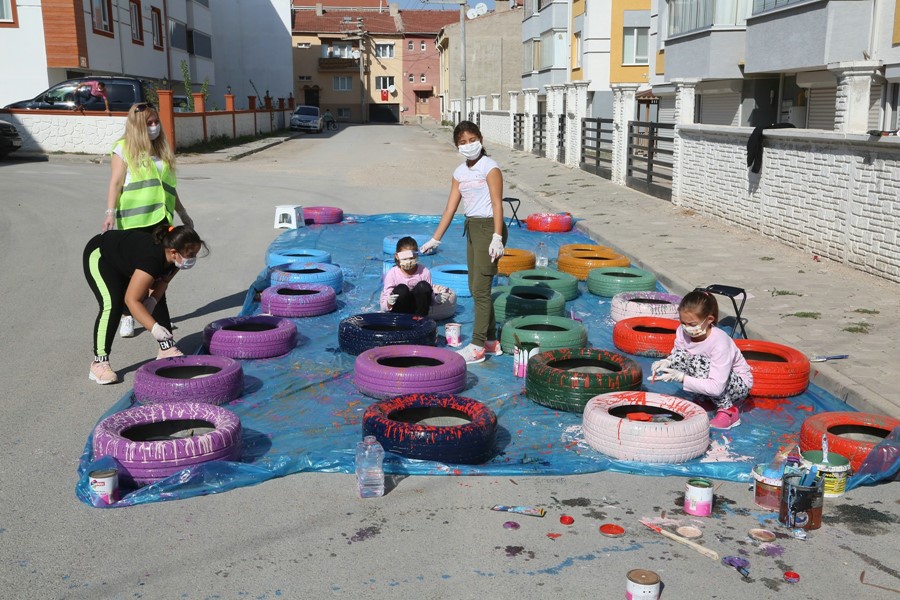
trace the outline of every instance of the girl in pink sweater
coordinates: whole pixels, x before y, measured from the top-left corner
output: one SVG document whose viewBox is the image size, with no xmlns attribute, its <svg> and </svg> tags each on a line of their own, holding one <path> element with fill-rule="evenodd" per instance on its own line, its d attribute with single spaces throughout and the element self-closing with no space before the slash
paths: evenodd
<svg viewBox="0 0 900 600">
<path fill-rule="evenodd" d="M 412 237 L 406 236 L 397 241 L 395 259 L 395 266 L 389 270 L 384 279 L 384 285 L 380 302 L 383 311 L 411 314 L 422 317 L 427 316 L 432 303 L 432 298 L 434 291 L 441 292 L 445 289 L 438 285 L 439 290 L 433 290 L 430 271 L 425 267 L 418 264 L 418 244 Z"/>
</svg>

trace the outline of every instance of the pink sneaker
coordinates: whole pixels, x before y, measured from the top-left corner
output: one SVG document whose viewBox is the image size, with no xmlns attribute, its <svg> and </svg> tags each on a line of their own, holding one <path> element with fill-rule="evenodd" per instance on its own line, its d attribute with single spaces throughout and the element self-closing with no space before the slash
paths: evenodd
<svg viewBox="0 0 900 600">
<path fill-rule="evenodd" d="M 719 409 L 714 417 L 710 421 L 710 428 L 714 429 L 727 430 L 740 425 L 740 413 L 738 407 L 733 407 L 726 409 Z"/>
<path fill-rule="evenodd" d="M 484 349 L 486 354 L 490 354 L 495 356 L 499 356 L 503 354 L 500 342 L 497 340 L 490 340 L 485 342 Z"/>
<path fill-rule="evenodd" d="M 483 347 L 479 347 L 473 344 L 470 344 L 462 349 L 457 351 L 465 360 L 466 364 L 475 364 L 483 362 L 485 359 L 485 350 Z"/>
<path fill-rule="evenodd" d="M 101 385 L 111 384 L 119 381 L 117 374 L 112 370 L 108 361 L 96 361 L 91 363 L 89 374 L 89 379 Z"/>
<path fill-rule="evenodd" d="M 184 356 L 178 347 L 173 345 L 172 347 L 165 350 L 158 350 L 157 360 L 168 358 L 180 357 Z"/>
</svg>

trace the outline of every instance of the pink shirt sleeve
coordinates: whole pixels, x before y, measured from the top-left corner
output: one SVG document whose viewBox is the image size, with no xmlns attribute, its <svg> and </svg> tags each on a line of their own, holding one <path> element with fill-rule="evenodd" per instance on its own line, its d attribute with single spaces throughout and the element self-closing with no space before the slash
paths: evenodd
<svg viewBox="0 0 900 600">
<path fill-rule="evenodd" d="M 719 397 L 724 393 L 731 373 L 735 371 L 746 381 L 744 370 L 749 374 L 749 366 L 745 370 L 746 363 L 732 339 L 718 328 L 713 328 L 709 337 L 704 341 L 697 343 L 686 342 L 681 337 L 685 334 L 680 330 L 676 337 L 676 349 L 680 346 L 695 356 L 699 354 L 709 357 L 710 369 L 708 378 L 703 379 L 691 376 L 685 376 L 683 385 L 685 391 L 696 393 L 713 397 Z"/>
<path fill-rule="evenodd" d="M 402 283 L 411 288 L 421 281 L 425 281 L 431 285 L 431 275 L 429 270 L 422 265 L 418 265 L 417 270 L 412 276 L 408 275 L 401 269 L 397 266 L 392 267 L 385 276 L 383 286 L 383 290 L 380 299 L 381 310 L 385 312 L 389 310 L 387 303 L 387 298 L 392 292 L 395 286 Z"/>
</svg>

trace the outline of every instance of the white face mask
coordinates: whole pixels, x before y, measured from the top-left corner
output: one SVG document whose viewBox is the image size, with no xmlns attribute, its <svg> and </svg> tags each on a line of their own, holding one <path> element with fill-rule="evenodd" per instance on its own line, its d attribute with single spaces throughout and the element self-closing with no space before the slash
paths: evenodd
<svg viewBox="0 0 900 600">
<path fill-rule="evenodd" d="M 148 127 L 148 133 L 150 141 L 156 140 L 159 136 L 161 132 L 161 125 L 153 125 Z"/>
<path fill-rule="evenodd" d="M 187 270 L 191 268 L 195 265 L 196 261 L 196 257 L 188 258 L 182 258 L 182 262 L 178 262 L 177 258 L 176 256 L 175 265 L 181 270 Z"/>
<path fill-rule="evenodd" d="M 700 337 L 704 335 L 707 331 L 707 327 L 702 324 L 694 326 L 690 326 L 683 324 L 681 326 L 685 333 L 689 336 L 693 338 Z"/>
<path fill-rule="evenodd" d="M 405 250 L 397 253 L 398 264 L 400 268 L 408 271 L 414 269 L 417 265 L 417 254 L 414 252 L 409 250 Z"/>
<path fill-rule="evenodd" d="M 458 146 L 458 150 L 467 160 L 475 160 L 481 156 L 483 149 L 482 145 L 480 141 L 476 141 L 471 143 Z"/>
</svg>

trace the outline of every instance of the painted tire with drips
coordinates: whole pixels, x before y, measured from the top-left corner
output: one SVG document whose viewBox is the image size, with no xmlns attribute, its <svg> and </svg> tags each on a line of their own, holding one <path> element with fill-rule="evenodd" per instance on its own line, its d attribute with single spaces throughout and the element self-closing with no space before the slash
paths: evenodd
<svg viewBox="0 0 900 600">
<path fill-rule="evenodd" d="M 415 345 L 434 346 L 437 338 L 437 324 L 432 318 L 414 318 L 413 315 L 397 313 L 367 313 L 352 316 L 342 320 L 339 325 L 339 346 L 343 352 L 356 356 L 370 349 L 383 346 L 406 345 Z"/>
<path fill-rule="evenodd" d="M 396 252 L 396 246 L 400 239 L 407 237 L 412 237 L 420 248 L 423 245 L 432 238 L 429 234 L 400 234 L 387 236 L 383 240 L 383 253 L 393 256 Z"/>
<path fill-rule="evenodd" d="M 753 378 L 753 384 L 748 395 L 759 397 L 774 397 L 778 398 L 798 395 L 804 392 L 808 386 L 811 366 L 808 357 L 799 351 L 781 344 L 759 340 L 735 339 L 735 343 L 750 367 Z"/>
<path fill-rule="evenodd" d="M 448 264 L 431 267 L 432 285 L 442 285 L 456 291 L 457 296 L 462 297 L 471 297 L 471 294 L 468 283 L 468 266 L 464 264 Z"/>
<path fill-rule="evenodd" d="M 288 265 L 282 265 L 278 268 L 272 270 L 270 276 L 270 285 L 301 283 L 316 283 L 332 287 L 336 294 L 342 293 L 343 285 L 343 275 L 342 270 L 339 266 L 327 263 L 305 263 L 299 262 Z"/>
<path fill-rule="evenodd" d="M 133 407 L 114 414 L 101 421 L 95 428 L 92 441 L 93 460 L 109 455 L 119 462 L 119 483 L 140 486 L 156 482 L 187 468 L 215 460 L 235 460 L 240 457 L 242 436 L 241 422 L 236 414 L 222 407 L 204 403 L 178 402 Z M 213 428 L 200 435 L 160 440 L 134 439 L 145 437 L 155 437 L 194 428 Z"/>
<path fill-rule="evenodd" d="M 536 286 L 499 286 L 492 289 L 492 297 L 496 322 L 501 323 L 512 318 L 529 315 L 548 315 L 563 316 L 565 308 L 565 299 L 561 293 L 551 288 Z"/>
<path fill-rule="evenodd" d="M 660 358 L 668 356 L 673 351 L 677 329 L 680 325 L 679 320 L 651 317 L 631 317 L 617 322 L 613 329 L 613 342 L 617 349 L 632 355 Z"/>
<path fill-rule="evenodd" d="M 526 377 L 526 396 L 537 404 L 559 410 L 581 413 L 589 400 L 597 395 L 610 392 L 639 389 L 642 382 L 642 369 L 636 361 L 622 355 L 594 348 L 566 349 L 541 352 L 529 359 Z"/>
<path fill-rule="evenodd" d="M 529 215 L 526 219 L 526 223 L 528 231 L 553 232 L 567 232 L 571 230 L 573 226 L 573 219 L 571 214 L 567 212 L 565 213 L 534 213 Z"/>
<path fill-rule="evenodd" d="M 331 254 L 325 251 L 315 249 L 299 248 L 293 248 L 282 250 L 269 252 L 267 256 L 267 267 L 273 268 L 281 265 L 287 265 L 297 263 L 305 263 L 309 262 L 330 264 L 332 259 Z"/>
<path fill-rule="evenodd" d="M 514 286 L 538 286 L 551 288 L 561 293 L 566 301 L 573 300 L 579 296 L 578 282 L 577 278 L 569 274 L 550 269 L 531 269 L 514 272 L 509 277 L 509 285 Z"/>
<path fill-rule="evenodd" d="M 800 448 L 802 452 L 810 450 L 822 450 L 822 435 L 827 435 L 829 453 L 836 453 L 848 459 L 854 474 L 858 471 L 867 457 L 882 439 L 890 435 L 896 428 L 900 427 L 900 419 L 878 414 L 840 411 L 822 413 L 808 417 L 800 427 Z M 844 437 L 849 434 L 864 434 L 871 440 L 861 440 Z M 873 441 L 879 438 L 879 442 Z"/>
<path fill-rule="evenodd" d="M 611 266 L 607 267 L 592 269 L 587 274 L 587 288 L 590 293 L 603 297 L 613 297 L 618 293 L 641 291 L 656 291 L 657 277 L 651 272 L 632 267 Z"/>
<path fill-rule="evenodd" d="M 525 270 L 534 269 L 536 258 L 534 253 L 523 249 L 513 248 L 505 248 L 503 256 L 498 260 L 498 274 L 507 276 L 514 272 Z"/>
<path fill-rule="evenodd" d="M 374 435 L 386 451 L 408 458 L 454 464 L 482 464 L 490 460 L 494 453 L 497 419 L 492 410 L 482 403 L 472 399 L 450 394 L 433 394 L 417 393 L 399 396 L 370 405 L 363 415 L 363 435 Z M 465 419 L 466 424 L 447 426 L 427 425 L 411 421 L 433 416 L 445 415 Z"/>
<path fill-rule="evenodd" d="M 133 393 L 135 401 L 140 404 L 157 404 L 165 402 L 193 402 L 220 405 L 231 401 L 239 397 L 243 390 L 244 378 L 241 364 L 229 357 L 205 355 L 193 355 L 155 360 L 141 366 L 134 375 Z"/>
<path fill-rule="evenodd" d="M 448 288 L 449 292 L 448 298 L 445 301 L 440 294 L 433 294 L 432 304 L 429 309 L 428 317 L 435 320 L 444 320 L 452 318 L 456 312 L 457 304 L 457 297 L 456 293 L 452 288 Z"/>
<path fill-rule="evenodd" d="M 644 316 L 673 319 L 679 319 L 678 306 L 681 301 L 681 297 L 676 295 L 652 291 L 645 292 L 625 292 L 613 296 L 610 308 L 610 315 L 614 322 L 633 317 Z"/>
<path fill-rule="evenodd" d="M 304 222 L 308 223 L 317 224 L 331 224 L 340 223 L 343 219 L 343 213 L 342 209 L 336 207 L 322 206 L 303 207 Z"/>
<path fill-rule="evenodd" d="M 260 305 L 262 312 L 276 316 L 293 318 L 317 316 L 335 311 L 337 307 L 336 295 L 334 289 L 328 285 L 318 284 L 277 284 L 266 289 L 261 293 Z"/>
<path fill-rule="evenodd" d="M 280 356 L 289 353 L 296 345 L 297 329 L 293 322 L 287 319 L 272 316 L 259 315 L 255 316 L 233 317 L 217 320 L 207 325 L 203 333 L 204 347 L 209 354 L 238 359 L 259 359 Z"/>
<path fill-rule="evenodd" d="M 566 252 L 561 248 L 557 259 L 557 266 L 559 271 L 571 274 L 580 280 L 586 280 L 590 271 L 594 269 L 609 267 L 628 267 L 631 263 L 626 257 L 605 246 L 588 246 L 581 250 Z"/>
<path fill-rule="evenodd" d="M 354 367 L 354 384 L 364 395 L 384 399 L 411 393 L 458 393 L 465 389 L 467 373 L 465 359 L 455 351 L 427 346 L 405 345 L 373 348 L 358 355 Z"/>
<path fill-rule="evenodd" d="M 682 463 L 703 455 L 709 447 L 709 421 L 705 410 L 689 400 L 669 395 L 640 391 L 606 393 L 590 399 L 584 408 L 582 424 L 586 442 L 594 449 L 606 455 L 621 460 L 654 463 Z M 632 420 L 627 418 L 627 413 L 670 414 L 674 420 L 663 422 Z"/>
<path fill-rule="evenodd" d="M 545 315 L 528 315 L 508 320 L 503 326 L 501 332 L 501 347 L 504 353 L 513 354 L 516 343 L 516 336 L 522 342 L 533 343 L 545 351 L 567 348 L 577 349 L 584 348 L 587 343 L 587 334 L 586 329 L 582 323 L 565 317 Z"/>
</svg>

